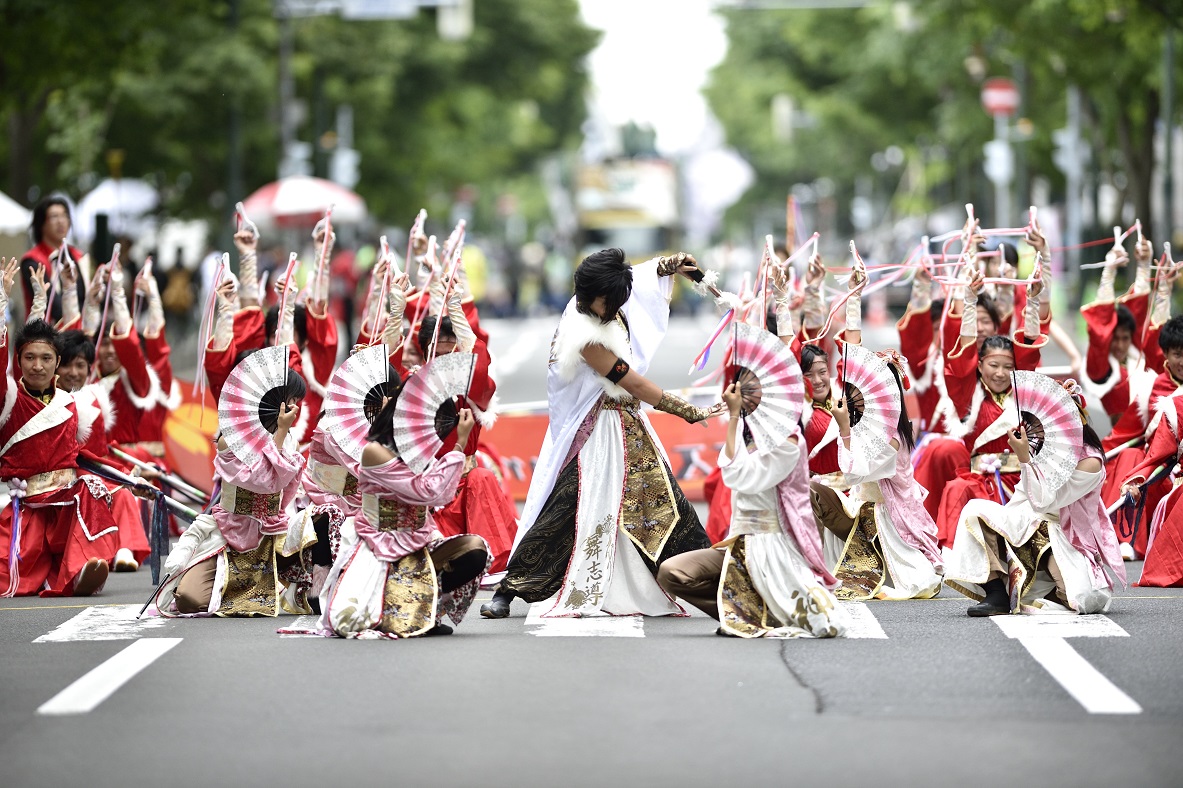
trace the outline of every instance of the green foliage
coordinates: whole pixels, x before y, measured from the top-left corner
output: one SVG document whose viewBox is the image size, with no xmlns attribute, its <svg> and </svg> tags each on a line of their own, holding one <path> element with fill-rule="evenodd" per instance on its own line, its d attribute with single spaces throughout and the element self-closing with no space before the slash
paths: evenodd
<svg viewBox="0 0 1183 788">
<path fill-rule="evenodd" d="M 885 0 L 858 9 L 724 11 L 730 43 L 727 57 L 714 71 L 705 95 L 725 128 L 728 141 L 755 166 L 758 179 L 734 216 L 768 200 L 781 201 L 791 184 L 826 177 L 835 181 L 839 194 L 850 194 L 856 177 L 871 175 L 870 156 L 894 144 L 904 149 L 912 190 L 897 191 L 895 209 L 902 213 L 932 204 L 934 194 L 954 202 L 974 198 L 968 183 L 955 181 L 960 171 L 980 180 L 982 144 L 993 136 L 992 122 L 980 106 L 980 77 L 1025 75 L 1025 114 L 1034 124 L 1033 138 L 1024 144 L 1029 170 L 1062 185 L 1062 176 L 1052 163 L 1052 131 L 1064 126 L 1066 86 L 1077 84 L 1085 97 L 1087 134 L 1097 153 L 1092 164 L 1104 172 L 1125 174 L 1130 199 L 1146 222 L 1152 155 L 1152 132 L 1159 115 L 1163 29 L 1183 19 L 1183 1 L 1170 0 Z M 774 134 L 771 104 L 781 94 L 792 97 L 797 121 L 788 142 Z"/>
<path fill-rule="evenodd" d="M 152 176 L 164 187 L 169 211 L 178 215 L 212 215 L 228 196 L 229 125 L 234 107 L 240 111 L 244 185 L 248 192 L 274 179 L 279 156 L 278 91 L 279 28 L 270 0 L 173 0 L 158 2 L 0 0 L 0 19 L 8 35 L 0 59 L 0 118 L 9 130 L 0 167 L 0 179 L 18 200 L 35 184 L 44 192 L 60 188 L 79 196 L 87 179 L 106 176 L 105 151 L 125 150 L 124 176 Z M 293 19 L 295 93 L 310 107 L 297 138 L 316 143 L 332 125 L 337 105 L 353 105 L 354 147 L 362 153 L 358 190 L 381 222 L 404 222 L 422 205 L 433 202 L 441 213 L 457 187 L 470 183 L 491 191 L 512 183 L 545 155 L 578 145 L 587 79 L 583 62 L 599 37 L 579 20 L 577 0 L 476 0 L 474 35 L 462 43 L 439 40 L 432 12 L 422 12 L 413 20 L 361 22 L 330 16 Z M 478 214 L 477 224 L 497 220 Z"/>
</svg>

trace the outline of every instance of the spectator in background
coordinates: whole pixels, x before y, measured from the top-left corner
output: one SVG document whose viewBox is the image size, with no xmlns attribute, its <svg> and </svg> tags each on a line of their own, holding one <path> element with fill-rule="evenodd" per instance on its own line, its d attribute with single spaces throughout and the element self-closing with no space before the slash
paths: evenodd
<svg viewBox="0 0 1183 788">
<path fill-rule="evenodd" d="M 71 229 L 71 217 L 68 202 L 61 196 L 51 196 L 41 199 L 34 208 L 30 229 L 34 246 L 25 253 L 20 261 L 22 289 L 27 312 L 33 298 L 31 274 L 37 264 L 44 265 L 47 282 L 53 282 L 57 276 L 58 257 L 62 246 Z M 77 278 L 79 304 L 85 298 L 86 278 L 89 272 L 89 257 L 79 248 L 67 246 L 69 257 L 82 269 L 83 275 Z M 53 287 L 54 295 L 52 301 L 48 304 L 49 320 L 51 324 L 61 318 L 61 305 L 60 288 Z"/>
</svg>

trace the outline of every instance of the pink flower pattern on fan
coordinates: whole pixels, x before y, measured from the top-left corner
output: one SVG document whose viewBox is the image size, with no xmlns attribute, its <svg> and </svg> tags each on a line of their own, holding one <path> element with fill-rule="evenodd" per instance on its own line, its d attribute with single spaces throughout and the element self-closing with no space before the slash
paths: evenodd
<svg viewBox="0 0 1183 788">
<path fill-rule="evenodd" d="M 383 385 L 387 380 L 389 365 L 385 345 L 375 345 L 352 354 L 332 376 L 327 389 L 323 413 L 319 426 L 347 455 L 359 461 L 371 426 L 364 409 L 366 397 L 375 386 Z"/>
<path fill-rule="evenodd" d="M 898 423 L 902 406 L 900 391 L 886 361 L 875 353 L 859 345 L 847 343 L 844 349 L 845 364 L 842 379 L 860 392 L 863 398 L 863 410 L 861 418 L 851 427 L 852 440 L 866 447 L 870 456 L 877 456 L 893 438 L 898 438 Z"/>
<path fill-rule="evenodd" d="M 1061 487 L 1072 474 L 1078 463 L 1089 454 L 1083 440 L 1083 423 L 1074 399 L 1057 381 L 1043 374 L 1020 370 L 1015 373 L 1015 396 L 1023 413 L 1032 415 L 1043 427 L 1043 441 L 1038 453 L 1032 452 L 1032 464 L 1037 467 L 1051 486 Z"/>
<path fill-rule="evenodd" d="M 403 387 L 395 407 L 393 431 L 397 451 L 404 463 L 416 473 L 421 473 L 428 468 L 443 445 L 443 438 L 436 433 L 435 420 L 440 407 L 446 402 L 467 394 L 475 362 L 474 354 L 451 353 L 433 359 L 408 378 Z"/>
<path fill-rule="evenodd" d="M 745 323 L 737 322 L 733 324 L 732 351 L 732 363 L 754 374 L 760 385 L 761 397 L 759 405 L 744 419 L 755 441 L 758 454 L 765 454 L 780 446 L 795 432 L 804 406 L 804 383 L 800 367 L 790 347 L 768 331 Z"/>
<path fill-rule="evenodd" d="M 262 426 L 259 411 L 260 400 L 270 390 L 286 384 L 288 369 L 288 347 L 266 347 L 251 354 L 234 368 L 223 387 L 218 404 L 218 426 L 232 454 L 248 465 L 259 461 L 265 444 L 273 441 L 273 435 Z"/>
</svg>

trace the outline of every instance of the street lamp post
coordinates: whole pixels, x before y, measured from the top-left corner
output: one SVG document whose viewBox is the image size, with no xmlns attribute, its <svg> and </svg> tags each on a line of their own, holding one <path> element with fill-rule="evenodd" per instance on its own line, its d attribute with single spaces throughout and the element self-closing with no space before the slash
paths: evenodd
<svg viewBox="0 0 1183 788">
<path fill-rule="evenodd" d="M 1009 118 L 1019 109 L 1020 95 L 1015 82 L 1006 78 L 993 78 L 985 81 L 982 86 L 981 101 L 984 108 L 994 118 L 994 138 L 984 146 L 986 158 L 984 167 L 985 173 L 995 187 L 995 226 L 1004 227 L 1009 225 L 1011 214 L 1010 188 L 1014 172 L 1014 157 L 1010 142 Z"/>
</svg>

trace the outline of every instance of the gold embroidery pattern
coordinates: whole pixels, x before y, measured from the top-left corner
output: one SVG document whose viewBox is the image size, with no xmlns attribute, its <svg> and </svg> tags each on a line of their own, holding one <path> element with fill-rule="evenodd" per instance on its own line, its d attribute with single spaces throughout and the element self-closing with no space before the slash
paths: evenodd
<svg viewBox="0 0 1183 788">
<path fill-rule="evenodd" d="M 422 549 L 404 557 L 396 562 L 388 564 L 387 577 L 384 590 L 382 619 L 377 629 L 385 633 L 407 638 L 420 634 L 435 626 L 438 589 L 436 572 L 428 550 Z"/>
<path fill-rule="evenodd" d="M 229 510 L 232 514 L 249 516 L 259 519 L 277 516 L 280 510 L 282 492 L 267 494 L 253 492 L 237 486 L 233 491 L 233 507 Z M 220 501 L 224 508 L 228 500 L 228 491 L 224 489 Z"/>
<path fill-rule="evenodd" d="M 767 605 L 752 584 L 746 565 L 746 536 L 740 536 L 727 548 L 717 601 L 719 606 L 720 622 L 726 631 L 741 637 L 759 637 L 769 629 Z"/>
<path fill-rule="evenodd" d="M 621 506 L 621 529 L 651 561 L 656 561 L 679 519 L 674 497 L 664 462 L 642 421 L 628 410 L 620 409 L 623 433 L 626 476 Z"/>
<path fill-rule="evenodd" d="M 422 528 L 426 521 L 427 510 L 424 506 L 409 504 L 393 499 L 379 499 L 379 513 L 377 529 L 384 532 L 397 531 L 413 531 Z"/>
<path fill-rule="evenodd" d="M 874 516 L 874 503 L 866 502 L 860 508 L 859 515 L 847 539 L 834 574 L 843 583 L 835 592 L 835 597 L 841 600 L 865 600 L 873 598 L 879 591 L 884 581 L 884 561 L 877 539 L 877 529 Z"/>
<path fill-rule="evenodd" d="M 258 547 L 253 550 L 239 553 L 228 548 L 224 551 L 227 562 L 227 574 L 220 607 L 215 615 L 226 617 L 231 616 L 276 616 L 278 612 L 278 580 L 276 568 L 274 538 L 267 536 L 262 539 Z"/>
<path fill-rule="evenodd" d="M 1009 545 L 1008 568 L 1010 581 L 1007 585 L 1012 589 L 1019 589 L 1017 593 L 1012 590 L 1011 599 L 1012 611 L 1018 611 L 1021 600 L 1029 593 L 1036 579 L 1036 572 L 1043 557 L 1050 548 L 1050 538 L 1046 521 L 1041 523 L 1029 539 L 1022 545 L 1017 546 Z"/>
<path fill-rule="evenodd" d="M 358 481 L 357 477 L 347 472 L 342 493 L 343 496 L 347 497 L 356 495 L 358 488 Z"/>
</svg>

